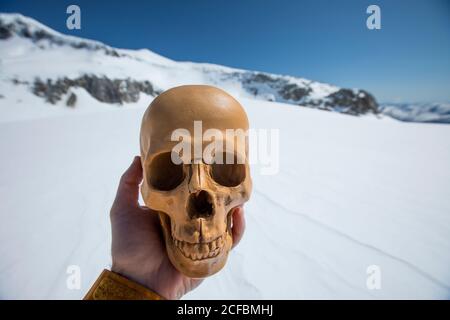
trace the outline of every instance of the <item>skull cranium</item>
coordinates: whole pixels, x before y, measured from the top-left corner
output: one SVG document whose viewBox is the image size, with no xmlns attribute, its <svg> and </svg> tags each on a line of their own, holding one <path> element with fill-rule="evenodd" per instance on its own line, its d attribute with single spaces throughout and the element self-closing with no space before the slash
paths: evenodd
<svg viewBox="0 0 450 320">
<path fill-rule="evenodd" d="M 172 161 L 173 151 L 178 142 L 171 139 L 173 131 L 182 128 L 194 133 L 194 121 L 201 121 L 203 130 L 213 129 L 223 133 L 223 142 L 233 144 L 225 133 L 226 129 L 235 129 L 248 130 L 248 119 L 242 106 L 232 97 L 225 92 L 215 87 L 200 85 L 191 85 L 173 88 L 163 93 L 152 102 L 144 114 L 141 127 L 140 139 L 142 164 L 144 169 L 144 179 L 141 190 L 145 205 L 158 212 L 164 235 L 168 255 L 173 265 L 181 272 L 189 277 L 200 278 L 214 274 L 224 266 L 232 243 L 231 227 L 233 209 L 241 205 L 249 199 L 251 191 L 251 181 L 248 162 L 248 142 L 246 138 L 243 152 L 236 148 L 231 149 L 233 159 L 245 159 L 231 163 L 207 162 L 203 159 L 195 158 L 195 151 L 189 163 L 176 164 Z M 192 140 L 189 144 L 193 149 L 198 142 Z M 227 155 L 221 154 L 223 158 L 230 156 L 227 148 Z M 201 141 L 200 146 L 204 147 L 206 141 Z"/>
</svg>

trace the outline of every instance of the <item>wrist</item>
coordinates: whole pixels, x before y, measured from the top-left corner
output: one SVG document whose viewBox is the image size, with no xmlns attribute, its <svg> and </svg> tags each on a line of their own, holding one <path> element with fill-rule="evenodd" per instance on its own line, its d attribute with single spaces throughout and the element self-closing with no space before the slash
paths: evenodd
<svg viewBox="0 0 450 320">
<path fill-rule="evenodd" d="M 111 271 L 124 277 L 148 289 L 169 300 L 177 300 L 181 298 L 184 294 L 183 290 L 175 288 L 171 288 L 168 283 L 162 283 L 156 274 L 149 272 L 143 272 L 124 267 L 119 266 L 113 263 L 111 267 Z"/>
<path fill-rule="evenodd" d="M 147 274 L 141 273 L 134 271 L 129 268 L 120 267 L 115 264 L 114 263 L 111 267 L 111 272 L 112 272 L 128 279 L 148 289 L 153 291 L 158 294 L 161 294 L 154 287 L 153 289 L 152 283 L 147 280 L 152 278 L 152 276 Z"/>
</svg>

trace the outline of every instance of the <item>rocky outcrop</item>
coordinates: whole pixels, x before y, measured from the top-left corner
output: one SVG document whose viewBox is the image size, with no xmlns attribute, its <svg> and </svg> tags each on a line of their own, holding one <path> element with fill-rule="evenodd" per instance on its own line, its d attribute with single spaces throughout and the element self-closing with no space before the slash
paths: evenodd
<svg viewBox="0 0 450 320">
<path fill-rule="evenodd" d="M 75 107 L 77 99 L 77 95 L 76 97 L 75 93 L 71 93 L 69 96 L 69 97 L 66 102 L 66 105 L 69 107 Z"/>
<path fill-rule="evenodd" d="M 46 80 L 36 79 L 33 85 L 32 91 L 37 96 L 45 98 L 47 102 L 54 104 L 61 100 L 63 97 L 67 95 L 71 88 L 83 88 L 93 97 L 99 101 L 107 103 L 119 104 L 137 102 L 141 92 L 146 94 L 155 96 L 161 92 L 154 89 L 152 85 L 149 81 L 137 81 L 129 79 L 111 79 L 104 77 L 98 77 L 94 75 L 85 75 L 75 79 L 66 78 L 54 80 L 48 79 Z M 76 100 L 76 95 L 72 99 L 73 91 L 66 104 L 69 106 L 75 106 Z"/>
<path fill-rule="evenodd" d="M 359 90 L 341 89 L 329 95 L 324 99 L 324 103 L 326 110 L 337 111 L 353 115 L 358 115 L 362 114 L 371 113 L 378 114 L 380 111 L 379 106 L 374 97 L 365 91 L 363 90 Z"/>
<path fill-rule="evenodd" d="M 262 73 L 246 72 L 248 73 L 235 73 L 235 76 L 241 78 L 243 88 L 255 96 L 259 96 L 266 100 L 285 102 L 304 106 L 354 115 L 359 115 L 369 113 L 377 114 L 380 112 L 378 103 L 372 95 L 363 90 L 342 89 L 335 87 L 334 91 L 329 89 L 333 87 L 332 86 L 302 79 L 297 79 L 290 77 L 278 76 Z M 317 90 L 323 90 L 324 94 L 317 94 Z M 327 95 L 326 91 L 331 91 Z"/>
</svg>

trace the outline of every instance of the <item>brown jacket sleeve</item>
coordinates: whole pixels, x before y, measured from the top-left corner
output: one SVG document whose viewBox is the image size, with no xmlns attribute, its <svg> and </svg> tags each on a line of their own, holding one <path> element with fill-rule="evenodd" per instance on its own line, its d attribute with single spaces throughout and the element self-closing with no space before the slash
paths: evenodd
<svg viewBox="0 0 450 320">
<path fill-rule="evenodd" d="M 164 298 L 148 289 L 120 275 L 105 269 L 93 285 L 84 298 L 84 300 L 164 300 Z"/>
</svg>

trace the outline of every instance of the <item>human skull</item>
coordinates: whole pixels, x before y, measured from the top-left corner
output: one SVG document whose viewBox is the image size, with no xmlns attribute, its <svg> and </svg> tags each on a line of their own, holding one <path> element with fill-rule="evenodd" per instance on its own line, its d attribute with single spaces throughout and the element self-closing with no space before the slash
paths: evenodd
<svg viewBox="0 0 450 320">
<path fill-rule="evenodd" d="M 141 191 L 145 204 L 158 213 L 163 230 L 167 253 L 173 265 L 185 275 L 194 278 L 202 278 L 218 272 L 225 264 L 232 245 L 232 213 L 235 208 L 241 205 L 249 199 L 252 186 L 248 162 L 248 136 L 244 138 L 243 148 L 239 148 L 235 136 L 226 135 L 226 129 L 248 131 L 248 119 L 242 106 L 231 96 L 218 88 L 202 85 L 190 85 L 173 88 L 159 95 L 148 107 L 143 117 L 140 135 L 141 159 L 144 172 L 144 178 Z M 201 121 L 202 133 L 209 129 L 222 134 L 222 138 L 215 138 L 227 146 L 232 145 L 231 149 L 216 148 L 213 153 L 216 159 L 207 161 L 203 153 L 199 155 L 194 152 L 183 154 L 185 160 L 178 164 L 173 160 L 174 150 L 179 141 L 173 141 L 173 132 L 179 129 L 187 129 L 191 138 L 197 121 Z M 200 146 L 203 150 L 209 141 L 199 140 L 194 138 L 187 141 L 190 150 Z M 225 159 L 234 158 L 233 164 L 219 162 L 217 158 Z"/>
</svg>

